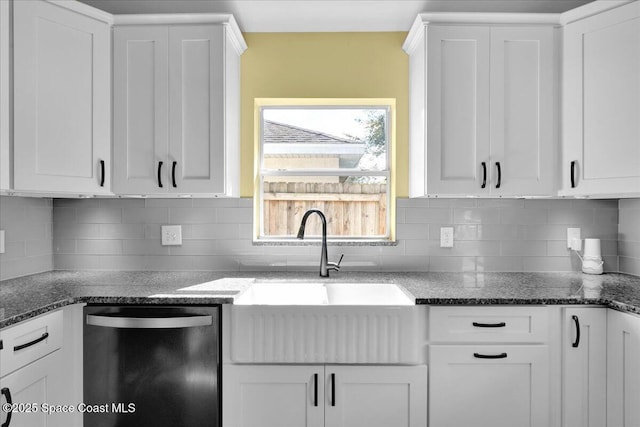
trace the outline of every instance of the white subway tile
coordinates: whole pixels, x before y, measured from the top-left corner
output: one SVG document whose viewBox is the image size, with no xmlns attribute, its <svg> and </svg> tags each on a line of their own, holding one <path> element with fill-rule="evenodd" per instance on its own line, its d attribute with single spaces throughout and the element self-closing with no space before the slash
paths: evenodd
<svg viewBox="0 0 640 427">
<path fill-rule="evenodd" d="M 101 224 L 99 227 L 99 237 L 103 239 L 140 239 L 144 238 L 144 224 Z"/>
<path fill-rule="evenodd" d="M 429 257 L 430 264 L 429 271 L 438 272 L 475 272 L 476 268 L 476 257 L 456 257 L 450 256 L 446 257 L 436 256 Z"/>
<path fill-rule="evenodd" d="M 161 239 L 153 240 L 130 240 L 122 240 L 122 253 L 126 255 L 169 255 L 169 250 L 170 246 L 161 246 Z"/>
<path fill-rule="evenodd" d="M 42 240 L 34 240 L 26 241 L 26 256 L 31 257 L 36 256 L 47 255 L 51 256 L 53 252 L 53 243 L 51 239 L 44 239 Z"/>
<path fill-rule="evenodd" d="M 516 256 L 501 256 L 497 257 L 476 257 L 476 271 L 479 272 L 519 272 L 523 271 L 523 261 L 522 257 Z"/>
<path fill-rule="evenodd" d="M 500 223 L 505 224 L 543 224 L 547 223 L 547 209 L 528 209 L 506 208 L 502 208 L 500 212 Z"/>
<path fill-rule="evenodd" d="M 217 208 L 217 222 L 221 223 L 240 224 L 253 224 L 253 210 L 250 208 Z"/>
<path fill-rule="evenodd" d="M 523 240 L 506 240 L 500 242 L 501 247 L 500 254 L 507 257 L 510 256 L 543 256 L 547 255 L 547 242 L 531 240 L 527 241 Z"/>
<path fill-rule="evenodd" d="M 405 220 L 407 224 L 412 224 L 419 223 L 417 224 L 440 223 L 452 223 L 453 216 L 452 215 L 452 210 L 448 208 L 407 208 L 405 214 Z"/>
<path fill-rule="evenodd" d="M 454 224 L 465 224 L 469 223 L 476 224 L 496 224 L 500 223 L 500 208 L 454 208 Z"/>
<path fill-rule="evenodd" d="M 77 240 L 75 248 L 78 254 L 82 254 L 89 255 L 89 254 L 98 255 L 102 254 L 117 255 L 123 254 L 122 244 L 122 240 L 97 240 L 90 239 L 86 240 Z M 63 253 L 58 251 L 57 251 L 57 253 Z"/>
<path fill-rule="evenodd" d="M 184 208 L 189 208 L 193 207 L 193 202 L 191 198 L 170 199 L 166 198 L 146 198 L 145 201 L 145 207 L 161 207 Z"/>
<path fill-rule="evenodd" d="M 79 223 L 88 223 L 111 224 L 117 224 L 121 223 L 122 217 L 122 208 L 91 208 L 77 207 L 76 212 L 77 217 L 76 220 Z"/>
<path fill-rule="evenodd" d="M 169 222 L 173 224 L 185 224 L 189 223 L 208 224 L 217 223 L 217 214 L 218 210 L 214 208 L 169 208 Z"/>
<path fill-rule="evenodd" d="M 137 223 L 150 224 L 167 224 L 169 221 L 169 208 L 147 208 L 131 207 L 133 208 L 125 207 L 122 212 L 122 223 L 129 224 Z"/>
</svg>

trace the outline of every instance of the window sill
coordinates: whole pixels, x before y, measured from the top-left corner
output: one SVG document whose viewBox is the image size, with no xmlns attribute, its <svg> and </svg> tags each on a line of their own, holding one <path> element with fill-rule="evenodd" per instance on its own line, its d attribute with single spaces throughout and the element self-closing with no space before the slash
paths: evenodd
<svg viewBox="0 0 640 427">
<path fill-rule="evenodd" d="M 253 246 L 321 246 L 321 238 L 310 238 L 302 240 L 293 238 L 287 239 L 266 239 L 253 240 Z M 397 246 L 398 242 L 385 239 L 327 239 L 327 246 Z"/>
</svg>

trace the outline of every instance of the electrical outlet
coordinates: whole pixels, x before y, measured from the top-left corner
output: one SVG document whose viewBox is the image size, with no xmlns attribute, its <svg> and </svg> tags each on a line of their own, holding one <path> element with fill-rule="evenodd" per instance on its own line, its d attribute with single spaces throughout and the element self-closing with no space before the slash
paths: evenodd
<svg viewBox="0 0 640 427">
<path fill-rule="evenodd" d="M 6 253 L 5 252 L 5 232 L 4 230 L 0 230 L 0 254 Z"/>
<path fill-rule="evenodd" d="M 441 234 L 440 239 L 440 247 L 445 248 L 449 248 L 453 247 L 454 235 L 454 231 L 453 227 L 441 227 L 440 230 Z"/>
<path fill-rule="evenodd" d="M 182 238 L 181 225 L 170 225 L 166 226 L 161 226 L 162 246 L 176 245 L 182 245 Z"/>
<path fill-rule="evenodd" d="M 576 245 L 577 244 L 573 241 L 577 239 L 579 242 L 581 238 L 581 229 L 579 228 L 567 228 L 567 248 L 572 249 L 576 246 Z M 581 241 L 578 245 L 578 249 L 576 250 L 580 250 L 581 245 Z"/>
</svg>

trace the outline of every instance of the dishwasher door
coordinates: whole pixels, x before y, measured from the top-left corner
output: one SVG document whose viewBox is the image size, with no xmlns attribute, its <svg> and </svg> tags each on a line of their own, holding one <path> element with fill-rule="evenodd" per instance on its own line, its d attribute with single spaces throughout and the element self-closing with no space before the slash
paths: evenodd
<svg viewBox="0 0 640 427">
<path fill-rule="evenodd" d="M 218 307 L 110 306 L 86 306 L 84 310 L 84 408 L 84 425 L 88 427 L 176 427 L 217 427 L 221 425 L 219 380 L 220 376 L 220 311 Z"/>
</svg>

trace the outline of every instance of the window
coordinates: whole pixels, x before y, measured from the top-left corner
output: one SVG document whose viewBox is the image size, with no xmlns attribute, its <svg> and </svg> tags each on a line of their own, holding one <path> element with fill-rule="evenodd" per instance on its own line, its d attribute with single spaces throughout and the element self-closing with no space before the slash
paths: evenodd
<svg viewBox="0 0 640 427">
<path fill-rule="evenodd" d="M 395 210 L 391 203 L 392 183 L 391 153 L 393 130 L 394 100 L 365 99 L 351 100 L 263 100 L 256 100 L 256 117 L 259 128 L 257 136 L 257 172 L 256 233 L 259 240 L 295 239 L 303 215 L 309 209 L 318 208 L 326 215 L 328 236 L 335 240 L 391 240 L 393 235 L 391 213 Z M 307 226 L 307 236 L 321 236 L 321 223 L 311 217 Z"/>
</svg>

